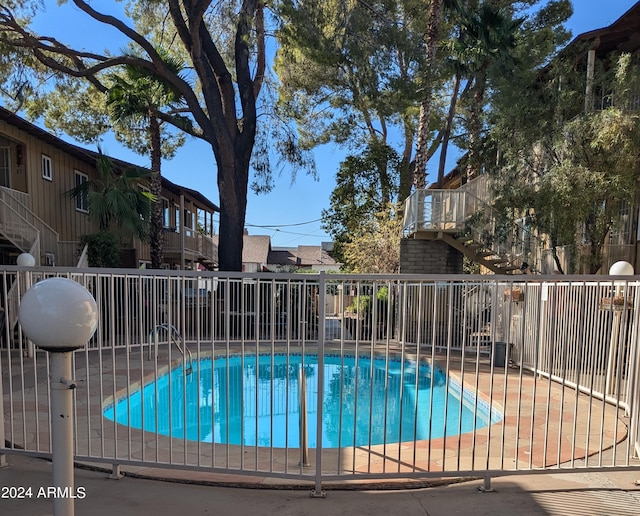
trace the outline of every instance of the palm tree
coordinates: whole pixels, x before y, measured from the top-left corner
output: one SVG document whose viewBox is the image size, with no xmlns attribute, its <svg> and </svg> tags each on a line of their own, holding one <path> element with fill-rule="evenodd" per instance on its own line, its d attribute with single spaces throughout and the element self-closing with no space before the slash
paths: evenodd
<svg viewBox="0 0 640 516">
<path fill-rule="evenodd" d="M 428 156 L 428 143 L 430 132 L 430 122 L 432 103 L 432 96 L 436 65 L 436 52 L 440 42 L 444 0 L 431 0 L 429 5 L 427 25 L 424 38 L 426 58 L 425 60 L 424 85 L 422 89 L 422 99 L 420 104 L 419 123 L 417 137 L 417 146 L 413 174 L 413 184 L 416 189 L 424 188 L 426 184 L 426 175 Z"/>
<path fill-rule="evenodd" d="M 111 159 L 102 153 L 99 148 L 96 164 L 98 178 L 89 180 L 78 185 L 69 192 L 70 196 L 74 198 L 81 196 L 86 199 L 90 218 L 97 221 L 102 232 L 108 232 L 114 227 L 119 231 L 125 230 L 142 241 L 147 241 L 149 237 L 149 221 L 153 196 L 139 187 L 145 184 L 149 176 L 149 172 L 144 170 L 132 167 L 119 171 L 115 171 Z"/>
<path fill-rule="evenodd" d="M 110 75 L 112 84 L 107 93 L 107 105 L 110 109 L 112 118 L 116 123 L 130 130 L 140 129 L 145 133 L 144 137 L 150 156 L 151 163 L 150 190 L 155 200 L 151 214 L 150 242 L 151 246 L 151 267 L 157 269 L 161 267 L 163 260 L 163 218 L 161 198 L 162 187 L 161 164 L 162 154 L 161 109 L 181 106 L 183 100 L 182 96 L 166 82 L 159 79 L 144 69 L 129 65 L 125 67 L 123 73 Z M 183 68 L 182 63 L 162 52 L 163 59 L 172 72 L 179 74 Z"/>
<path fill-rule="evenodd" d="M 461 16 L 461 27 L 464 37 L 458 40 L 458 51 L 460 58 L 472 76 L 471 101 L 469 119 L 469 147 L 466 176 L 468 180 L 478 174 L 481 158 L 480 154 L 482 125 L 482 113 L 485 102 L 489 70 L 494 64 L 501 63 L 514 62 L 513 52 L 516 46 L 516 36 L 524 18 L 513 19 L 508 10 L 494 5 L 488 2 L 484 2 L 474 11 L 469 10 L 460 4 L 458 8 Z"/>
</svg>

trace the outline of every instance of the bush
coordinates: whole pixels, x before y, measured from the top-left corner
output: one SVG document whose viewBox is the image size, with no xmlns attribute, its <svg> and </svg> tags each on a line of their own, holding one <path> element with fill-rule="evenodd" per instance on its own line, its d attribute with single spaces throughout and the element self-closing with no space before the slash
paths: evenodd
<svg viewBox="0 0 640 516">
<path fill-rule="evenodd" d="M 114 235 L 107 232 L 94 233 L 96 234 L 84 235 L 80 237 L 81 251 L 88 244 L 88 261 L 90 267 L 97 267 L 112 268 L 120 266 L 120 255 L 117 242 Z"/>
</svg>

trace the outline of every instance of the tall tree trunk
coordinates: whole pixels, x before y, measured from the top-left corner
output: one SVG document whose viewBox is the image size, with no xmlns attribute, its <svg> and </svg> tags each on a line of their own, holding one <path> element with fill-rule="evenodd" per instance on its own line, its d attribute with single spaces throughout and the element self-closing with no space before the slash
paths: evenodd
<svg viewBox="0 0 640 516">
<path fill-rule="evenodd" d="M 391 201 L 391 188 L 389 175 L 388 168 L 388 162 L 385 155 L 384 157 L 378 160 L 376 165 L 378 170 L 379 180 L 380 183 L 381 201 L 383 209 L 387 207 Z"/>
<path fill-rule="evenodd" d="M 482 116 L 486 86 L 486 82 L 488 63 L 484 63 L 479 71 L 476 75 L 473 90 L 473 95 L 469 125 L 469 147 L 466 171 L 466 180 L 468 181 L 479 175 L 481 164 L 481 158 L 480 154 L 482 131 Z"/>
<path fill-rule="evenodd" d="M 554 261 L 556 265 L 556 268 L 559 274 L 566 274 L 563 268 L 558 255 L 557 251 L 559 246 L 557 237 L 552 233 L 550 236 L 551 250 L 552 256 Z"/>
<path fill-rule="evenodd" d="M 437 180 L 435 188 L 442 188 L 445 172 L 446 161 L 449 141 L 450 139 L 457 103 L 458 96 L 461 82 L 461 74 L 456 72 L 455 76 L 453 89 L 447 119 L 446 125 L 442 139 Z"/>
<path fill-rule="evenodd" d="M 218 267 L 220 271 L 242 271 L 242 261 L 243 239 L 246 212 L 249 169 L 249 159 L 238 159 L 242 154 L 232 148 L 220 148 L 216 156 L 218 164 L 218 184 L 220 204 L 220 227 L 218 256 L 219 262 Z M 248 151 L 250 156 L 250 147 Z"/>
<path fill-rule="evenodd" d="M 400 203 L 405 201 L 410 196 L 411 192 L 412 179 L 411 176 L 411 156 L 413 148 L 413 130 L 409 121 L 406 117 L 404 120 L 404 137 L 405 141 L 401 164 L 400 167 L 400 175 L 398 197 L 397 201 Z"/>
<path fill-rule="evenodd" d="M 219 271 L 241 271 L 243 243 L 251 155 L 255 142 L 257 122 L 256 100 L 262 85 L 265 67 L 263 2 L 259 0 L 243 0 L 239 16 L 234 49 L 236 87 L 220 55 L 215 56 L 213 67 L 215 74 L 206 77 L 209 88 L 202 89 L 211 106 L 219 103 L 221 119 L 216 119 L 209 113 L 212 124 L 206 128 L 205 133 L 211 131 L 211 142 L 218 169 L 217 179 L 220 203 L 220 224 L 218 258 Z M 248 44 L 252 32 L 257 38 L 255 81 L 252 77 L 253 68 L 249 58 L 251 51 Z M 238 117 L 238 105 L 242 114 Z"/>
<path fill-rule="evenodd" d="M 423 98 L 421 102 L 420 108 L 416 155 L 413 173 L 413 183 L 415 188 L 420 189 L 426 186 L 427 165 L 428 157 L 428 143 L 430 131 L 430 122 L 434 74 L 437 48 L 439 43 L 439 36 L 443 7 L 443 0 L 431 0 L 429 10 L 429 17 L 425 39 L 426 56 L 424 77 L 425 81 Z"/>
<path fill-rule="evenodd" d="M 156 269 L 161 268 L 163 261 L 164 238 L 163 227 L 162 201 L 161 197 L 162 193 L 161 158 L 161 138 L 159 122 L 155 112 L 151 109 L 149 114 L 150 120 L 149 129 L 150 145 L 151 167 L 151 177 L 150 186 L 151 192 L 155 199 L 152 208 L 150 234 L 151 260 L 151 268 Z"/>
</svg>

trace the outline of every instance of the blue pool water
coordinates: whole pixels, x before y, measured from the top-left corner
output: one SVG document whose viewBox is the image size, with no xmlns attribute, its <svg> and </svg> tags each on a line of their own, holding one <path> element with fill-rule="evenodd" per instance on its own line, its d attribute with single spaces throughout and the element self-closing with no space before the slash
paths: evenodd
<svg viewBox="0 0 640 516">
<path fill-rule="evenodd" d="M 185 376 L 183 367 L 175 369 L 105 409 L 104 416 L 121 424 L 178 438 L 205 442 L 282 447 L 299 447 L 299 371 L 302 366 L 306 373 L 309 448 L 317 447 L 317 355 L 296 355 L 260 355 L 257 364 L 255 355 L 203 359 L 193 363 L 192 371 Z M 489 425 L 490 417 L 487 410 L 478 409 L 474 415 L 473 401 L 466 398 L 451 381 L 447 390 L 445 373 L 437 368 L 434 373 L 428 365 L 420 365 L 417 370 L 414 362 L 365 357 L 344 357 L 325 355 L 322 443 L 324 447 L 363 446 L 404 441 L 431 439 L 468 432 Z"/>
</svg>

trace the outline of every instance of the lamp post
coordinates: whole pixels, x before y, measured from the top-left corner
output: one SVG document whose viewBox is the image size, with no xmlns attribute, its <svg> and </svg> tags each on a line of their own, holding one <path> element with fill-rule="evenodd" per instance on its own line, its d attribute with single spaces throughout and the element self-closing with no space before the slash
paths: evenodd
<svg viewBox="0 0 640 516">
<path fill-rule="evenodd" d="M 97 324 L 97 308 L 96 303 L 89 291 L 79 284 L 66 278 L 50 278 L 35 284 L 24 294 L 19 309 L 19 320 L 26 335 L 37 346 L 51 353 L 50 381 L 51 397 L 53 463 L 53 484 L 56 489 L 56 496 L 54 500 L 54 516 L 74 516 L 73 439 L 72 410 L 72 390 L 76 387 L 72 370 L 72 352 L 83 347 L 95 331 Z"/>
<path fill-rule="evenodd" d="M 615 295 L 611 299 L 611 308 L 613 311 L 613 318 L 607 370 L 605 382 L 605 396 L 612 392 L 614 376 L 614 372 L 616 357 L 618 351 L 622 322 L 622 314 L 628 308 L 626 296 L 624 289 L 623 282 L 615 282 Z M 634 269 L 632 265 L 625 261 L 617 261 L 609 268 L 609 276 L 630 276 L 634 274 Z M 620 304 L 616 304 L 616 299 L 619 295 L 622 299 Z"/>
<path fill-rule="evenodd" d="M 16 264 L 21 267 L 26 267 L 30 268 L 35 266 L 36 262 L 34 256 L 29 253 L 24 252 L 19 255 L 16 260 Z M 31 287 L 32 276 L 31 278 L 31 271 L 25 271 L 24 278 L 24 293 Z M 31 340 L 27 338 L 27 351 L 26 356 L 29 358 L 33 357 L 33 344 Z"/>
</svg>

